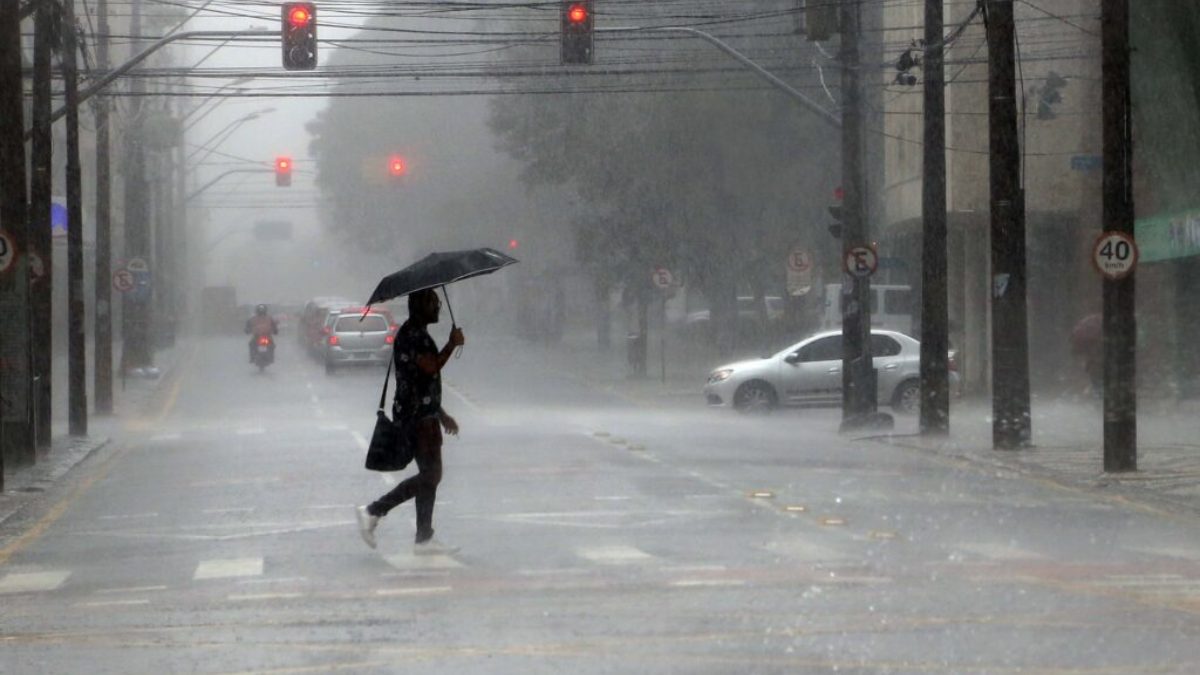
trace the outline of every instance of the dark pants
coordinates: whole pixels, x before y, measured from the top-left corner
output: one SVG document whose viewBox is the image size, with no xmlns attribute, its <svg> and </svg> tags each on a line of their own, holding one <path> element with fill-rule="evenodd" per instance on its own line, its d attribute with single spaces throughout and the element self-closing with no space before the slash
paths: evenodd
<svg viewBox="0 0 1200 675">
<path fill-rule="evenodd" d="M 439 422 L 435 417 L 417 421 L 415 458 L 419 473 L 402 481 L 388 493 L 368 506 L 368 513 L 383 518 L 391 509 L 415 497 L 417 531 L 416 542 L 423 542 L 433 535 L 432 520 L 437 487 L 442 477 L 442 462 L 441 458 L 442 434 Z"/>
</svg>

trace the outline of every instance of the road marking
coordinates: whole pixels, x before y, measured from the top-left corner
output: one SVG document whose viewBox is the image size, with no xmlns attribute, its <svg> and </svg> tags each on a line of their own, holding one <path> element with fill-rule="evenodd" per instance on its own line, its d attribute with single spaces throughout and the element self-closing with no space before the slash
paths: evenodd
<svg viewBox="0 0 1200 675">
<path fill-rule="evenodd" d="M 593 501 L 623 501 L 633 499 L 629 496 L 615 495 L 617 496 L 597 496 L 593 497 Z"/>
<path fill-rule="evenodd" d="M 101 589 L 94 592 L 99 595 L 108 594 L 141 593 L 167 590 L 168 587 L 164 585 L 150 586 L 117 588 Z"/>
<path fill-rule="evenodd" d="M 281 592 L 279 593 L 258 593 L 236 594 L 231 594 L 227 596 L 227 600 L 232 601 L 248 601 L 269 600 L 294 599 L 303 597 L 305 593 L 295 592 Z"/>
<path fill-rule="evenodd" d="M 588 547 L 583 547 L 576 550 L 577 554 L 591 561 L 602 564 L 616 565 L 647 561 L 655 557 L 635 547 L 623 545 L 610 545 L 612 546 Z"/>
<path fill-rule="evenodd" d="M 370 445 L 367 440 L 359 431 L 350 431 L 350 434 L 353 438 L 360 451 L 366 451 Z"/>
<path fill-rule="evenodd" d="M 0 579 L 0 594 L 18 593 L 54 590 L 61 586 L 72 573 L 67 570 L 46 570 L 34 572 L 9 573 Z"/>
<path fill-rule="evenodd" d="M 114 514 L 98 516 L 98 519 L 103 520 L 117 520 L 138 519 L 153 518 L 159 515 L 157 512 L 146 512 L 148 513 L 128 514 Z"/>
<path fill-rule="evenodd" d="M 197 567 L 193 576 L 194 580 L 257 576 L 263 574 L 263 560 L 260 556 L 255 558 L 217 559 L 202 561 Z"/>
<path fill-rule="evenodd" d="M 253 578 L 240 580 L 236 583 L 240 585 L 262 585 L 282 583 L 298 583 L 307 582 L 309 578 L 302 576 L 295 576 L 292 577 L 260 578 L 262 579 Z"/>
<path fill-rule="evenodd" d="M 89 607 L 94 608 L 118 606 L 133 606 L 148 605 L 150 601 L 147 599 L 127 599 L 123 600 L 101 601 L 95 601 L 76 603 L 75 607 Z"/>
<path fill-rule="evenodd" d="M 201 513 L 208 514 L 241 513 L 246 513 L 254 511 L 256 507 L 229 507 L 225 508 L 202 509 Z"/>
<path fill-rule="evenodd" d="M 451 586 L 436 586 L 434 587 L 416 587 L 389 589 L 379 589 L 374 592 L 379 596 L 392 596 L 413 595 L 443 593 L 453 590 Z"/>
<path fill-rule="evenodd" d="M 236 430 L 234 434 L 241 435 L 256 435 L 265 433 L 265 429 L 260 427 L 256 427 L 254 428 L 245 428 Z"/>
<path fill-rule="evenodd" d="M 682 579 L 669 582 L 671 587 L 731 587 L 744 586 L 746 582 L 740 579 Z"/>
<path fill-rule="evenodd" d="M 1008 543 L 983 542 L 975 543 L 959 543 L 956 547 L 970 553 L 992 560 L 1005 560 L 1003 561 L 1045 559 L 1045 556 L 1021 549 Z"/>
<path fill-rule="evenodd" d="M 178 433 L 163 433 L 150 437 L 149 441 L 154 442 L 173 441 L 182 439 L 182 434 Z"/>
<path fill-rule="evenodd" d="M 398 569 L 443 569 L 460 568 L 464 565 L 448 555 L 435 555 L 406 553 L 384 556 L 384 558 L 389 564 Z"/>
</svg>

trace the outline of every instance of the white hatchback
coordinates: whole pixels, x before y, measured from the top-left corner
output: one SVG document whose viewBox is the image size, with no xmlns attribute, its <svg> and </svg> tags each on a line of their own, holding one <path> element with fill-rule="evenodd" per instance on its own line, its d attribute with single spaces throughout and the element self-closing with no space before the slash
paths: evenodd
<svg viewBox="0 0 1200 675">
<path fill-rule="evenodd" d="M 769 357 L 737 362 L 718 367 L 709 374 L 703 391 L 709 406 L 732 407 L 743 412 L 762 412 L 781 406 L 813 406 L 842 405 L 842 335 L 840 331 L 829 331 L 816 334 Z M 919 407 L 920 344 L 917 340 L 896 331 L 872 330 L 871 335 L 871 350 L 876 371 L 879 403 L 892 406 L 897 412 L 914 413 Z"/>
</svg>

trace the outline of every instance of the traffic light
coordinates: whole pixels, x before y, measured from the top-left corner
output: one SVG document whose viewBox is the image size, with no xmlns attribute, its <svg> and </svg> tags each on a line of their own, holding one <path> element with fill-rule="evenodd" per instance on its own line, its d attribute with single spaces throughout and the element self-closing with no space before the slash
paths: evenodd
<svg viewBox="0 0 1200 675">
<path fill-rule="evenodd" d="M 275 160 L 275 173 L 276 185 L 282 187 L 286 187 L 291 185 L 291 180 L 293 163 L 290 157 L 284 156 L 278 156 Z"/>
<path fill-rule="evenodd" d="M 828 226 L 828 230 L 833 237 L 839 239 L 842 237 L 843 227 L 843 207 L 842 202 L 844 198 L 844 193 L 843 188 L 839 186 L 834 191 L 835 203 L 831 204 L 827 207 L 829 213 L 835 221 Z"/>
<path fill-rule="evenodd" d="M 281 38 L 283 67 L 287 70 L 314 70 L 317 64 L 316 7 L 312 2 L 285 2 L 282 6 Z"/>
<path fill-rule="evenodd" d="M 593 27 L 592 0 L 564 0 L 561 4 L 561 63 L 566 64 L 577 64 L 590 65 L 593 61 Z"/>
<path fill-rule="evenodd" d="M 515 250 L 519 248 L 519 241 L 515 238 L 513 238 L 508 241 L 508 250 Z"/>
<path fill-rule="evenodd" d="M 391 155 L 388 159 L 388 170 L 390 175 L 395 178 L 401 178 L 407 171 L 407 165 L 403 157 L 396 155 Z"/>
</svg>

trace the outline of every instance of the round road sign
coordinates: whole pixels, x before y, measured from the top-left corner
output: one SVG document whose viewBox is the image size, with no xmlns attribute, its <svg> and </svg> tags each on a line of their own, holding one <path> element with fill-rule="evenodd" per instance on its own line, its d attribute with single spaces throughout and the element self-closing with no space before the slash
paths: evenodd
<svg viewBox="0 0 1200 675">
<path fill-rule="evenodd" d="M 798 248 L 794 248 L 789 252 L 788 259 L 788 270 L 794 272 L 806 272 L 812 269 L 812 261 L 811 254 L 806 249 Z"/>
<path fill-rule="evenodd" d="M 1109 231 L 1101 234 L 1095 241 L 1092 258 L 1094 266 L 1101 275 L 1110 280 L 1122 279 L 1132 273 L 1136 267 L 1139 256 L 1138 248 L 1132 235 L 1117 231 Z"/>
<path fill-rule="evenodd" d="M 133 290 L 135 286 L 133 273 L 126 269 L 119 269 L 113 272 L 112 281 L 114 289 L 120 292 L 125 293 Z"/>
<path fill-rule="evenodd" d="M 845 271 L 852 276 L 862 278 L 871 276 L 876 270 L 878 266 L 878 254 L 872 246 L 856 246 L 846 250 L 843 261 Z"/>
<path fill-rule="evenodd" d="M 669 269 L 662 267 L 658 267 L 653 271 L 652 280 L 656 287 L 664 290 L 670 287 L 673 282 L 673 276 Z"/>
<path fill-rule="evenodd" d="M 16 251 L 14 243 L 7 233 L 0 231 L 0 273 L 7 272 L 12 266 L 16 258 Z"/>
</svg>

